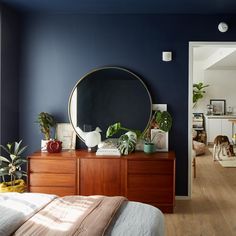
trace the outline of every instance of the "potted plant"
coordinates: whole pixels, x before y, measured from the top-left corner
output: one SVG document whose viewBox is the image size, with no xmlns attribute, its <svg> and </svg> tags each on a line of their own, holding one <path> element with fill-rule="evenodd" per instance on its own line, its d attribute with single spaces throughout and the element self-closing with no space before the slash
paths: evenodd
<svg viewBox="0 0 236 236">
<path fill-rule="evenodd" d="M 53 127 L 55 127 L 56 123 L 55 119 L 54 118 L 51 114 L 44 112 L 42 112 L 38 114 L 38 117 L 36 123 L 38 123 L 41 131 L 44 136 L 44 140 L 41 140 L 41 151 L 47 151 L 47 144 L 49 141 L 51 137 L 51 132 Z"/>
<path fill-rule="evenodd" d="M 139 137 L 142 135 L 141 131 L 137 130 L 130 129 L 122 126 L 120 122 L 118 122 L 114 124 L 110 126 L 109 126 L 106 132 L 106 137 L 108 138 L 112 136 L 120 131 L 128 131 L 124 134 L 123 134 L 119 137 L 117 145 L 119 150 L 122 155 L 127 155 L 135 150 L 136 143 L 137 141 L 137 137 Z"/>
<path fill-rule="evenodd" d="M 21 155 L 25 150 L 28 146 L 21 147 L 22 141 L 21 139 L 21 141 L 12 143 L 5 146 L 1 145 L 0 146 L 8 155 L 9 153 L 9 157 L 0 156 L 0 177 L 1 181 L 0 186 L 0 192 L 24 192 L 26 187 L 25 181 L 21 178 L 24 176 L 28 176 L 26 172 L 22 170 L 22 165 L 26 163 L 26 159 L 22 158 Z M 10 181 L 8 182 L 5 181 L 5 176 L 10 176 Z"/>
<path fill-rule="evenodd" d="M 196 106 L 198 101 L 199 101 L 200 98 L 201 100 L 206 92 L 204 89 L 205 88 L 209 86 L 210 85 L 204 85 L 201 81 L 200 83 L 194 84 L 193 85 L 193 107 L 195 107 Z"/>
<path fill-rule="evenodd" d="M 142 137 L 144 140 L 144 152 L 149 153 L 151 153 L 155 151 L 155 146 L 153 142 L 153 141 L 155 137 L 154 135 L 151 139 L 151 129 L 156 128 L 154 129 L 159 129 L 162 131 L 167 132 L 171 129 L 172 125 L 172 118 L 169 112 L 165 111 L 162 111 L 156 110 L 153 115 L 150 123 L 148 127 L 144 132 L 142 135 Z"/>
</svg>

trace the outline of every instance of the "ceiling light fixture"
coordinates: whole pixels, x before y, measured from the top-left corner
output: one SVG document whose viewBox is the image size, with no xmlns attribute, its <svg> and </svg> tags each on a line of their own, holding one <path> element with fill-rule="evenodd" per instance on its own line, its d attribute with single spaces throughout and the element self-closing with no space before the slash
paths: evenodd
<svg viewBox="0 0 236 236">
<path fill-rule="evenodd" d="M 223 33 L 224 33 L 228 31 L 228 27 L 227 23 L 224 22 L 220 22 L 218 26 L 218 30 Z"/>
</svg>

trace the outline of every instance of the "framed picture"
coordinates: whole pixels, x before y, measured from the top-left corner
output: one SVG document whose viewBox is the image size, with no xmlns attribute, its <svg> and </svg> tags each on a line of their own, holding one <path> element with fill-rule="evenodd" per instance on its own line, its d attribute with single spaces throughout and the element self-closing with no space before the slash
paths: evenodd
<svg viewBox="0 0 236 236">
<path fill-rule="evenodd" d="M 165 132 L 159 129 L 151 129 L 151 139 L 155 145 L 156 147 L 156 151 L 162 152 L 164 151 L 168 151 L 168 132 Z"/>
<path fill-rule="evenodd" d="M 56 127 L 56 138 L 61 141 L 62 141 L 62 149 L 75 149 L 76 143 L 76 134 L 71 124 L 69 123 L 58 123 Z"/>
<path fill-rule="evenodd" d="M 213 115 L 225 115 L 226 107 L 226 100 L 222 99 L 210 99 L 210 104 L 213 105 Z"/>
<path fill-rule="evenodd" d="M 151 139 L 155 145 L 156 147 L 156 151 L 159 152 L 167 152 L 168 150 L 168 141 L 169 137 L 168 132 L 165 132 L 159 129 L 155 128 L 154 128 L 152 129 L 151 130 Z M 152 110 L 155 112 L 156 110 L 163 111 L 167 111 L 167 104 L 153 104 Z"/>
</svg>

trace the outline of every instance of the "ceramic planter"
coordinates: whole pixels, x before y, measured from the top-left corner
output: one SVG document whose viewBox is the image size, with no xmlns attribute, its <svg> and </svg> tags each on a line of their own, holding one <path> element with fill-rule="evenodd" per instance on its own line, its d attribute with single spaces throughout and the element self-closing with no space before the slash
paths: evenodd
<svg viewBox="0 0 236 236">
<path fill-rule="evenodd" d="M 51 140 L 41 140 L 41 152 L 47 152 L 47 143 Z"/>
<path fill-rule="evenodd" d="M 144 143 L 144 152 L 148 154 L 151 153 L 155 152 L 155 145 L 152 143 Z"/>
</svg>

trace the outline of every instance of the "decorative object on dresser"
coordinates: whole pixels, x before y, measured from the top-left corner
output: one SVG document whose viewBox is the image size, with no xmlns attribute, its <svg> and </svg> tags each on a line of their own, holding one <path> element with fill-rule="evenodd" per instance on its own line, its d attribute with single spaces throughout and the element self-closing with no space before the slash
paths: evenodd
<svg viewBox="0 0 236 236">
<path fill-rule="evenodd" d="M 97 147 L 98 145 L 101 141 L 101 133 L 100 135 L 101 129 L 98 127 L 96 127 L 96 129 L 94 131 L 86 132 L 84 138 L 85 136 L 85 143 L 88 148 L 88 151 L 91 152 L 95 152 L 97 151 Z"/>
<path fill-rule="evenodd" d="M 44 140 L 41 140 L 41 151 L 47 152 L 47 142 L 50 140 L 51 136 L 52 128 L 55 127 L 56 123 L 55 119 L 54 118 L 51 114 L 45 112 L 41 112 L 40 114 L 39 112 L 36 123 L 38 123 L 40 127 L 40 130 L 44 136 Z"/>
<path fill-rule="evenodd" d="M 65 149 L 74 150 L 76 145 L 76 134 L 71 124 L 69 123 L 57 123 L 56 126 L 55 135 L 56 139 L 61 141 L 62 143 L 62 149 L 65 150 Z"/>
<path fill-rule="evenodd" d="M 145 150 L 143 151 L 151 152 L 158 151 L 162 152 L 164 151 L 168 151 L 168 133 L 170 130 L 172 126 L 172 118 L 170 114 L 167 110 L 167 105 L 165 104 L 153 104 L 153 110 L 154 112 L 150 123 L 148 128 L 144 131 L 143 135 L 142 135 L 145 141 Z M 154 146 L 152 144 L 153 142 Z"/>
<path fill-rule="evenodd" d="M 50 153 L 56 153 L 61 152 L 62 148 L 62 142 L 58 140 L 49 140 L 49 142 L 47 144 L 47 151 Z"/>
<path fill-rule="evenodd" d="M 26 159 L 22 158 L 21 155 L 25 150 L 28 146 L 21 147 L 22 141 L 21 139 L 21 141 L 12 143 L 8 143 L 5 148 L 5 146 L 1 145 L 0 146 L 9 156 L 8 158 L 1 156 L 0 157 L 0 181 L 1 179 L 0 188 L 0 192 L 24 192 L 26 188 L 26 186 L 25 181 L 21 178 L 24 176 L 28 176 L 26 172 L 22 170 L 22 165 L 26 163 Z M 11 181 L 7 182 L 5 180 L 5 176 L 9 176 Z"/>
<path fill-rule="evenodd" d="M 158 152 L 147 155 L 142 152 L 135 152 L 123 157 L 105 156 L 96 156 L 96 154 L 80 150 L 82 151 L 63 151 L 60 153 L 47 153 L 37 152 L 28 157 L 28 190 L 31 192 L 49 193 L 61 196 L 77 194 L 86 196 L 91 195 L 99 195 L 114 196 L 118 195 L 127 197 L 128 199 L 153 205 L 165 212 L 173 212 L 175 201 L 175 153 L 172 151 L 162 153 Z"/>
<path fill-rule="evenodd" d="M 108 138 L 112 136 L 121 131 L 129 131 L 122 135 L 121 135 L 119 139 L 118 138 L 117 147 L 118 149 L 122 155 L 127 155 L 135 150 L 137 139 L 138 138 L 142 135 L 141 131 L 137 130 L 128 129 L 128 128 L 122 126 L 120 122 L 118 122 L 114 124 L 109 126 L 106 132 L 106 138 Z"/>
</svg>

